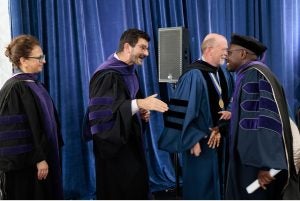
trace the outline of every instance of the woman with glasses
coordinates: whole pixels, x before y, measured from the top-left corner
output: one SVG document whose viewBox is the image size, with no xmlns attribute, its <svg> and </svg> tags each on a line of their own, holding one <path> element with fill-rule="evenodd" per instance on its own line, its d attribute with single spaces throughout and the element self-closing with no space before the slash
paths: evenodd
<svg viewBox="0 0 300 201">
<path fill-rule="evenodd" d="M 37 79 L 38 75 L 43 69 L 43 65 L 46 63 L 44 54 L 37 39 L 29 35 L 20 35 L 12 40 L 6 49 L 5 54 L 9 59 L 13 65 L 13 76 L 5 83 L 0 92 L 0 196 L 4 199 L 63 199 L 61 175 L 60 157 L 59 150 L 63 143 L 59 130 L 59 124 L 55 107 L 49 94 L 42 84 Z"/>
</svg>

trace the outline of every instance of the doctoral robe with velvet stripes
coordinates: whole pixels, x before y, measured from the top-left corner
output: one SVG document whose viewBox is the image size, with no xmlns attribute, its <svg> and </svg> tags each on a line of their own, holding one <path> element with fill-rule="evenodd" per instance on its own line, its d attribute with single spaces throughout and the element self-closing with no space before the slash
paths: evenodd
<svg viewBox="0 0 300 201">
<path fill-rule="evenodd" d="M 218 70 L 222 91 L 222 97 L 224 101 L 225 110 L 229 103 L 230 97 L 228 94 L 227 79 L 222 69 L 214 67 L 203 61 L 197 60 L 186 68 L 186 72 L 180 77 L 175 90 L 171 97 L 169 105 L 170 111 L 166 112 L 165 123 L 165 127 L 159 140 L 159 148 L 171 152 L 183 152 L 183 165 L 182 169 L 183 175 L 183 199 L 221 199 L 220 179 L 222 174 L 220 170 L 221 166 L 218 160 L 218 156 L 217 149 L 212 149 L 207 146 L 207 142 L 211 131 L 208 129 L 217 126 L 224 127 L 227 123 L 219 120 L 220 116 L 218 113 L 221 109 L 218 103 L 219 96 L 208 73 L 216 74 Z M 201 153 L 198 158 L 190 154 L 190 149 L 199 141 L 201 148 Z"/>
<path fill-rule="evenodd" d="M 0 184 L 4 189 L 6 199 L 63 199 L 63 195 L 61 171 L 60 165 L 59 150 L 63 143 L 59 130 L 58 120 L 55 108 L 48 93 L 41 83 L 36 80 L 37 74 L 24 74 L 16 75 L 8 80 L 2 88 L 0 92 L 0 169 L 4 174 L 5 182 Z M 49 172 L 46 180 L 37 180 L 37 163 L 44 160 L 47 162 L 49 167 Z"/>
<path fill-rule="evenodd" d="M 294 179 L 295 175 L 295 169 L 293 164 L 292 147 L 292 137 L 289 120 L 288 109 L 283 90 L 276 78 L 266 66 L 258 62 L 254 62 L 240 67 L 237 73 L 236 87 L 233 98 L 231 127 L 230 140 L 230 157 L 228 179 L 226 194 L 226 199 L 282 199 L 284 191 L 293 188 L 297 190 L 293 193 L 289 192 L 286 198 L 291 199 L 297 198 L 299 194 L 299 187 L 296 180 L 296 188 Z M 257 179 L 259 170 L 268 170 L 272 168 L 282 170 L 268 186 L 266 190 L 260 188 L 250 195 L 246 191 L 246 187 Z M 291 177 L 288 181 L 288 175 Z M 286 185 L 288 186 L 285 190 Z"/>
<path fill-rule="evenodd" d="M 148 176 L 146 163 L 142 141 L 142 133 L 140 121 L 138 114 L 132 115 L 131 106 L 131 102 L 135 97 L 137 93 L 137 87 L 131 87 L 132 91 L 128 88 L 130 85 L 126 83 L 125 76 L 131 76 L 131 82 L 134 82 L 134 70 L 133 66 L 129 66 L 113 57 L 109 57 L 109 63 L 103 71 L 103 67 L 96 71 L 90 82 L 90 101 L 88 111 L 89 125 L 93 141 L 94 150 L 96 165 L 96 189 L 97 199 L 148 199 Z M 110 69 L 111 66 L 119 66 L 115 69 Z"/>
</svg>

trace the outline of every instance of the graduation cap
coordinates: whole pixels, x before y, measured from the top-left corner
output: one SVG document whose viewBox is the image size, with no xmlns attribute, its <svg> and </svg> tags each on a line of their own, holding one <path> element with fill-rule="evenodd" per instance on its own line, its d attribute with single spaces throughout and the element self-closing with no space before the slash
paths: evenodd
<svg viewBox="0 0 300 201">
<path fill-rule="evenodd" d="M 231 37 L 231 44 L 233 44 L 241 46 L 253 52 L 258 56 L 261 56 L 267 48 L 266 46 L 259 41 L 253 37 L 247 36 L 245 36 L 234 34 Z"/>
</svg>

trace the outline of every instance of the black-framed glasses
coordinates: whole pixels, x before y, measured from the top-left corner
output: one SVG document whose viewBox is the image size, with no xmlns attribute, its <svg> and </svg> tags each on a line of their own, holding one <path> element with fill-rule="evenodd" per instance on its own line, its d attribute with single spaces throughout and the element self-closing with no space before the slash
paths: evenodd
<svg viewBox="0 0 300 201">
<path fill-rule="evenodd" d="M 42 54 L 44 55 L 41 55 L 37 57 L 34 57 L 32 56 L 26 58 L 31 58 L 39 60 L 40 63 L 42 63 L 46 61 L 46 55 Z"/>
<path fill-rule="evenodd" d="M 255 54 L 250 52 L 245 49 L 241 48 L 242 49 L 235 49 L 226 51 L 228 52 L 228 56 L 229 56 L 233 53 L 231 52 L 238 51 L 243 51 L 243 50 L 248 54 L 255 55 Z"/>
<path fill-rule="evenodd" d="M 149 51 L 149 48 L 145 45 L 141 44 L 136 46 L 138 46 L 138 47 L 142 49 L 142 51 Z"/>
<path fill-rule="evenodd" d="M 241 51 L 246 49 L 234 49 L 232 50 L 228 50 L 227 53 L 228 51 L 228 56 L 229 56 L 233 53 L 231 52 L 237 51 Z"/>
</svg>

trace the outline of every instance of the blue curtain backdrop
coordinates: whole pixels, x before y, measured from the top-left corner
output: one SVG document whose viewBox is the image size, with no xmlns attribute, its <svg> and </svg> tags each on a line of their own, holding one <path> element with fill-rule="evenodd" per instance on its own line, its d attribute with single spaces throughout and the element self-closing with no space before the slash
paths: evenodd
<svg viewBox="0 0 300 201">
<path fill-rule="evenodd" d="M 11 29 L 13 37 L 22 34 L 32 34 L 40 40 L 47 58 L 47 63 L 41 78 L 46 85 L 58 109 L 61 121 L 63 137 L 65 142 L 63 149 L 63 180 L 65 199 L 87 199 L 94 198 L 95 181 L 94 164 L 91 143 L 86 143 L 81 136 L 81 125 L 88 98 L 88 88 L 89 80 L 94 70 L 112 53 L 116 50 L 121 33 L 127 28 L 136 27 L 144 30 L 151 36 L 150 49 L 150 55 L 138 71 L 142 90 L 146 96 L 156 93 L 166 97 L 165 91 L 159 91 L 161 84 L 158 83 L 158 62 L 157 46 L 158 28 L 182 26 L 188 28 L 189 32 L 191 57 L 192 61 L 200 57 L 199 49 L 200 44 L 206 34 L 212 32 L 223 34 L 229 39 L 232 32 L 255 36 L 265 43 L 268 47 L 266 62 L 281 81 L 286 91 L 287 99 L 293 111 L 300 105 L 299 80 L 300 73 L 299 36 L 299 14 L 300 6 L 298 0 L 10 0 Z M 152 191 L 167 189 L 175 185 L 174 171 L 171 159 L 168 153 L 158 150 L 157 145 L 157 140 L 163 127 L 163 120 L 162 115 L 153 112 L 148 129 L 145 134 L 146 150 L 150 175 L 150 182 Z"/>
</svg>

